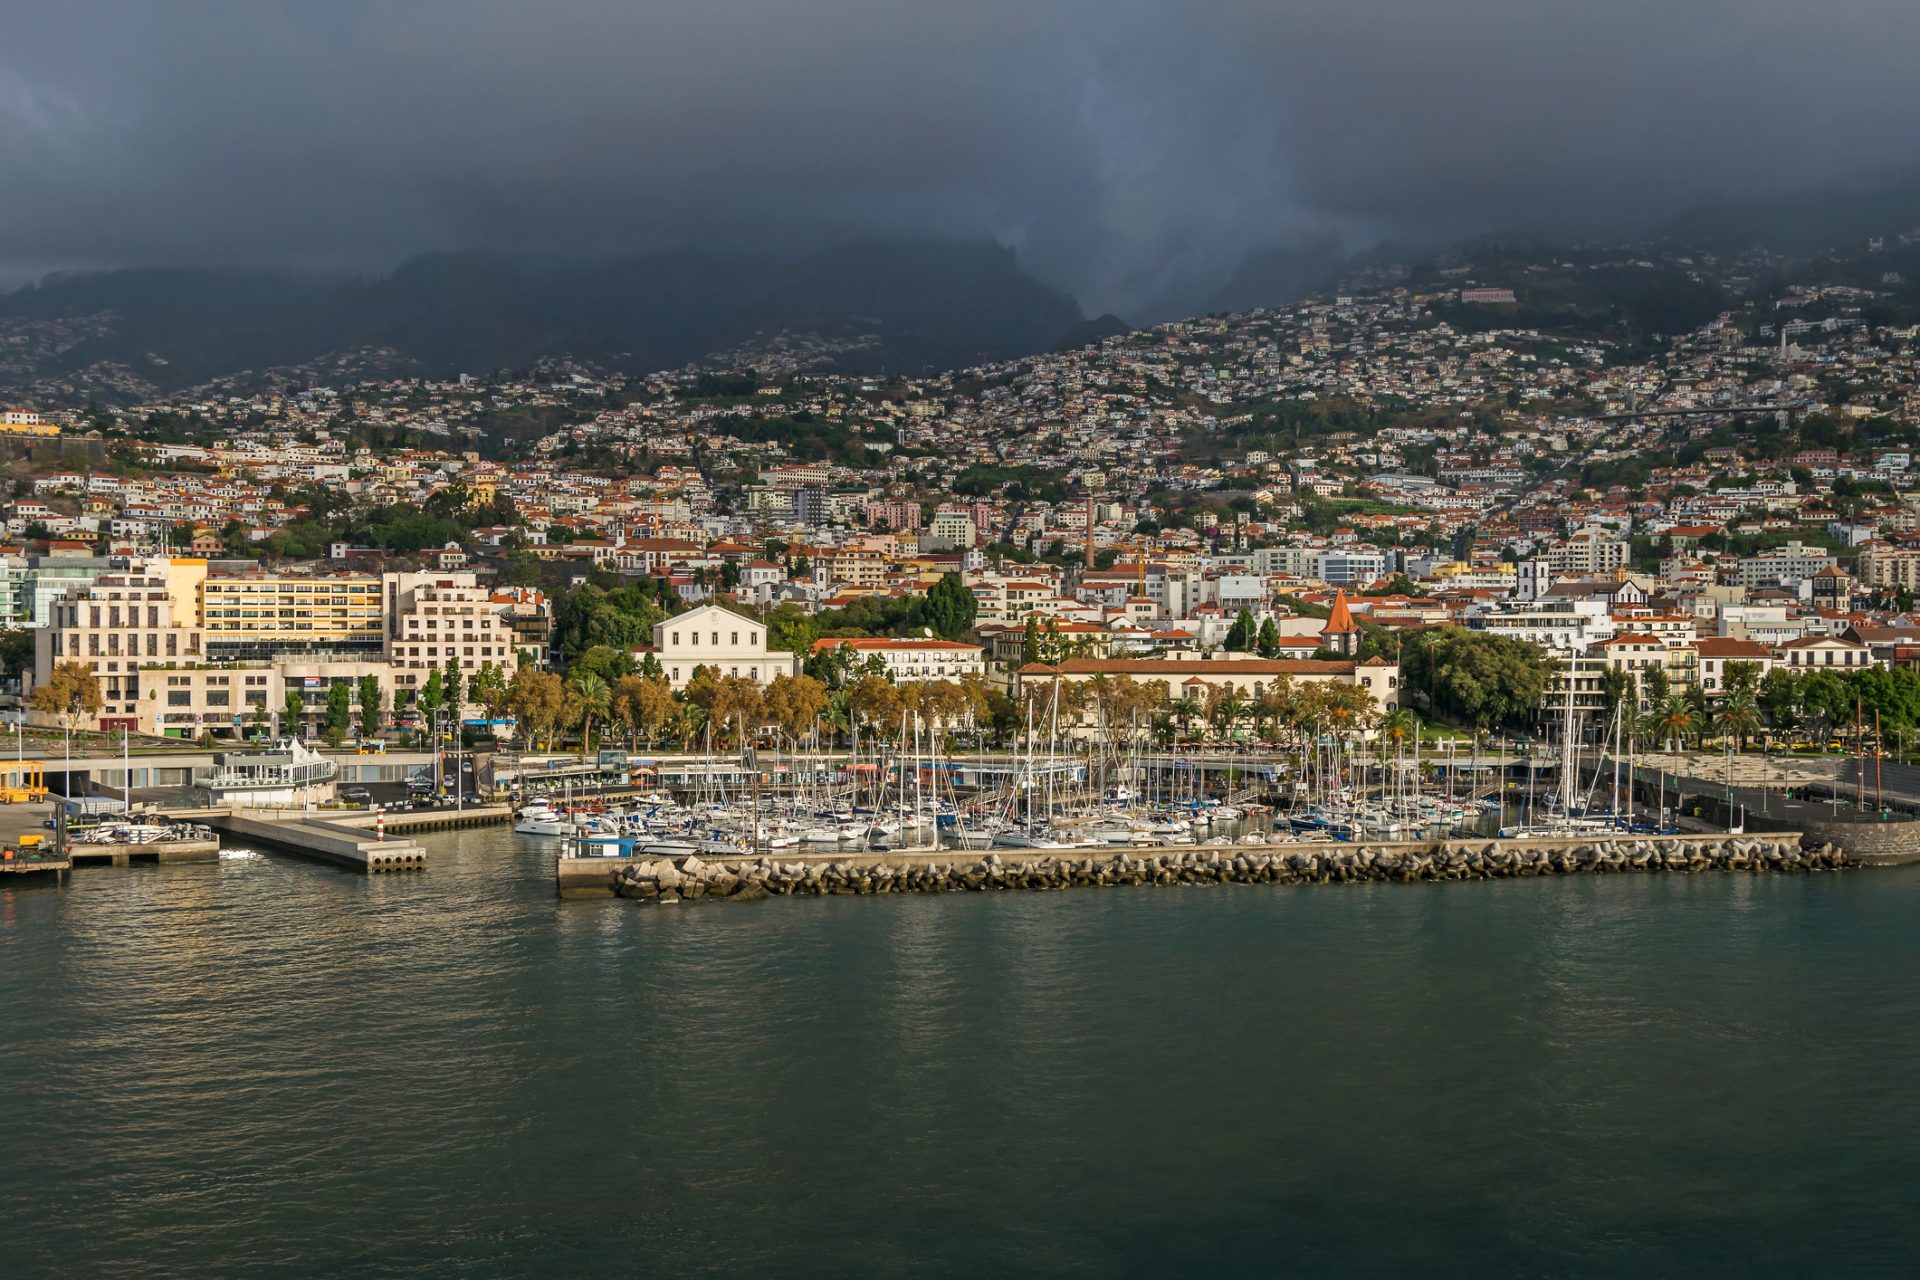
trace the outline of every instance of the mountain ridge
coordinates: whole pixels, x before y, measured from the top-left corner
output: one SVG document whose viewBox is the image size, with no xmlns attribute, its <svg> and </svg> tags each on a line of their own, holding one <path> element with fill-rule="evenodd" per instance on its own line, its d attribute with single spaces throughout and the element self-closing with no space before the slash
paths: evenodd
<svg viewBox="0 0 1920 1280">
<path fill-rule="evenodd" d="M 560 261 L 481 252 L 417 254 L 383 276 L 342 278 L 254 268 L 150 268 L 58 274 L 0 296 L 0 325 L 91 321 L 91 329 L 38 362 L 45 373 L 70 373 L 100 363 L 132 366 L 156 385 L 175 389 L 248 370 L 295 366 L 345 351 L 387 347 L 434 376 L 527 367 L 546 357 L 571 356 L 636 373 L 680 366 L 781 331 L 829 339 L 828 360 L 845 372 L 921 373 L 1045 351 L 1085 318 L 1076 300 L 1025 273 L 1012 250 L 984 241 L 855 241 L 793 256 L 676 249 L 611 259 Z"/>
</svg>

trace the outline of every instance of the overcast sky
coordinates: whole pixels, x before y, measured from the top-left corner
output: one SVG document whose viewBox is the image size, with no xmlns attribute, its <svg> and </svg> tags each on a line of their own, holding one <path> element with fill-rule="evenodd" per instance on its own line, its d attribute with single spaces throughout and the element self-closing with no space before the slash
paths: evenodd
<svg viewBox="0 0 1920 1280">
<path fill-rule="evenodd" d="M 1919 4 L 1912 0 L 1064 0 L 387 0 L 0 3 L 0 280 L 55 267 L 230 262 L 383 267 L 418 249 L 486 247 L 592 251 L 693 241 L 799 244 L 872 231 L 992 236 L 1018 247 L 1027 266 L 1096 309 L 1128 310 L 1172 284 L 1218 279 L 1250 248 L 1329 228 L 1355 240 L 1656 216 L 1706 196 L 1797 189 L 1920 160 Z"/>
</svg>

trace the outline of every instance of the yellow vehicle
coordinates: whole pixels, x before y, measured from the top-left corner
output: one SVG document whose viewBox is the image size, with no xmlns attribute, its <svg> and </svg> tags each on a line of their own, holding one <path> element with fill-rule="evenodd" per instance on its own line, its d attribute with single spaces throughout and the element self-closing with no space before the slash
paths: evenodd
<svg viewBox="0 0 1920 1280">
<path fill-rule="evenodd" d="M 356 745 L 357 754 L 385 754 L 388 743 L 383 739 L 360 739 Z"/>
<path fill-rule="evenodd" d="M 47 799 L 48 791 L 44 781 L 44 767 L 41 761 L 0 761 L 0 803 L 38 803 Z"/>
</svg>

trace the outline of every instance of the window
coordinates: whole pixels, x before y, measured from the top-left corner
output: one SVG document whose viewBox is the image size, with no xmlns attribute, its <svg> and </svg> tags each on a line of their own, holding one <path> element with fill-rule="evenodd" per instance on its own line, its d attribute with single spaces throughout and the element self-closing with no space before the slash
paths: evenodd
<svg viewBox="0 0 1920 1280">
<path fill-rule="evenodd" d="M 191 705 L 191 692 L 184 690 L 172 690 L 167 694 L 168 706 L 173 707 L 186 707 Z"/>
<path fill-rule="evenodd" d="M 230 703 L 230 693 L 226 690 L 208 690 L 206 696 L 206 706 L 211 707 L 228 707 Z"/>
</svg>

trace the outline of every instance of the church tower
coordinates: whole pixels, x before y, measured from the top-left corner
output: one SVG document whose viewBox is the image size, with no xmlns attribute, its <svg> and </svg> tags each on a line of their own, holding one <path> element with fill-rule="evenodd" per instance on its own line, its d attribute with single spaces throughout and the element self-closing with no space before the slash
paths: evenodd
<svg viewBox="0 0 1920 1280">
<path fill-rule="evenodd" d="M 1353 618 L 1343 589 L 1339 589 L 1320 637 L 1322 647 L 1332 649 L 1350 658 L 1356 653 L 1360 638 L 1360 632 Z"/>
</svg>

